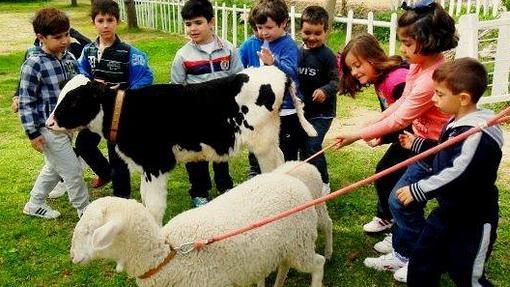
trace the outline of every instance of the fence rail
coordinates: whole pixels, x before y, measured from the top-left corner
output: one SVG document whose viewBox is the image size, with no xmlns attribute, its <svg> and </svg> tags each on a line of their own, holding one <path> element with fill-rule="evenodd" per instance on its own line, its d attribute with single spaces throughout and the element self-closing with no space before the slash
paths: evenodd
<svg viewBox="0 0 510 287">
<path fill-rule="evenodd" d="M 459 16 L 474 13 L 480 15 L 486 15 L 490 12 L 493 17 L 496 17 L 499 13 L 502 5 L 501 0 L 439 0 L 440 5 L 449 11 L 447 12 L 453 16 Z M 399 7 L 403 2 L 407 2 L 409 4 L 414 4 L 420 0 L 394 0 L 393 3 L 394 8 Z"/>
<path fill-rule="evenodd" d="M 144 28 L 158 30 L 171 33 L 184 34 L 184 22 L 179 14 L 185 1 L 171 0 L 135 0 L 136 12 L 139 26 Z M 213 4 L 216 22 L 214 28 L 217 35 L 222 38 L 228 40 L 237 46 L 240 40 L 246 40 L 251 33 L 252 33 L 247 21 L 249 9 L 246 5 L 239 7 L 235 5 L 228 7 L 224 4 L 218 5 L 215 1 Z M 351 39 L 353 30 L 353 25 L 359 25 L 366 26 L 367 32 L 373 34 L 374 28 L 379 27 L 386 29 L 389 41 L 388 53 L 394 56 L 396 49 L 396 39 L 397 17 L 397 13 L 392 13 L 390 21 L 385 21 L 375 20 L 373 12 L 369 12 L 366 19 L 354 18 L 354 12 L 350 9 L 346 17 L 336 16 L 334 22 L 347 24 L 345 42 L 347 42 Z M 290 18 L 290 33 L 293 39 L 295 39 L 297 21 L 302 15 L 296 12 L 295 7 L 291 5 L 289 14 Z M 121 12 L 121 19 L 126 20 L 126 11 L 124 2 L 119 0 L 119 4 Z"/>
</svg>

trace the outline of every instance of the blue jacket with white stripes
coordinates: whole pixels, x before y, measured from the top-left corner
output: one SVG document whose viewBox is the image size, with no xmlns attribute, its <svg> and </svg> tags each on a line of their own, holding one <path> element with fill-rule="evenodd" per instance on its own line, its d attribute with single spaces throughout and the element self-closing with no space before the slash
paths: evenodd
<svg viewBox="0 0 510 287">
<path fill-rule="evenodd" d="M 441 151 L 436 154 L 433 161 L 433 175 L 428 178 L 418 181 L 410 186 L 411 192 L 414 199 L 422 202 L 436 197 L 440 208 L 445 212 L 456 218 L 475 220 L 485 220 L 497 218 L 498 214 L 498 190 L 495 184 L 498 168 L 502 157 L 503 135 L 499 125 L 484 128 L 480 133 L 473 134 L 465 140 Z M 457 120 L 453 119 L 448 122 L 440 136 L 439 143 L 443 142 L 487 121 L 495 114 L 489 110 L 478 110 Z M 428 140 L 418 138 L 413 142 L 412 151 L 419 153 L 438 143 Z"/>
</svg>

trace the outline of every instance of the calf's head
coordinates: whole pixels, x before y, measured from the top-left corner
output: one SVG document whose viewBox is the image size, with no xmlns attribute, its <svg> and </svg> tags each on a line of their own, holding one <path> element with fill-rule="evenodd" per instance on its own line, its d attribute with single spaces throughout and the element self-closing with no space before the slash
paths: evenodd
<svg viewBox="0 0 510 287">
<path fill-rule="evenodd" d="M 82 75 L 77 75 L 68 81 L 60 93 L 56 107 L 46 122 L 46 127 L 55 131 L 61 131 L 79 129 L 87 126 L 99 115 L 101 110 L 100 101 L 101 96 L 105 94 L 105 85 L 92 81 Z"/>
</svg>

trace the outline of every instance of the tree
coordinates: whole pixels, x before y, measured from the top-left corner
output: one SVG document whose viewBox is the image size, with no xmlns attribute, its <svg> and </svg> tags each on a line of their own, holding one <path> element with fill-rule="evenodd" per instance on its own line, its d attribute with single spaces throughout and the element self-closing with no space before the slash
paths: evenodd
<svg viewBox="0 0 510 287">
<path fill-rule="evenodd" d="M 129 29 L 133 28 L 138 29 L 137 19 L 136 14 L 136 10 L 134 0 L 124 0 L 125 5 L 127 14 L 127 18 L 128 26 Z"/>
<path fill-rule="evenodd" d="M 336 4 L 336 0 L 325 0 L 325 9 L 328 13 L 329 19 L 329 23 L 328 23 L 330 28 L 329 31 L 331 31 L 333 27 L 332 25 L 334 20 L 335 14 L 336 16 L 335 10 Z M 342 3 L 346 2 L 346 0 L 342 0 Z"/>
<path fill-rule="evenodd" d="M 73 7 L 77 7 L 78 5 L 77 0 L 71 0 L 71 6 Z"/>
</svg>

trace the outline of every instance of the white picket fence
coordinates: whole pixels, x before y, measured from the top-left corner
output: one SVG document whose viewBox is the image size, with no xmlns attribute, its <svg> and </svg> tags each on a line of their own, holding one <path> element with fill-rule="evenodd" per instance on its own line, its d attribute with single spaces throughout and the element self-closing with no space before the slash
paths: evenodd
<svg viewBox="0 0 510 287">
<path fill-rule="evenodd" d="M 184 35 L 184 23 L 180 16 L 180 12 L 183 5 L 184 1 L 174 0 L 135 0 L 137 18 L 139 27 L 157 30 Z M 213 6 L 216 20 L 215 25 L 215 31 L 218 36 L 231 42 L 235 45 L 239 43 L 238 39 L 246 40 L 252 32 L 247 21 L 249 9 L 246 5 L 239 7 L 235 5 L 228 7 L 224 3 L 219 5 L 215 2 Z M 374 16 L 373 12 L 369 12 L 366 19 L 362 19 L 354 18 L 354 13 L 351 9 L 345 17 L 335 16 L 334 21 L 340 23 L 345 23 L 347 28 L 346 33 L 345 43 L 351 39 L 354 25 L 361 25 L 366 26 L 366 31 L 373 34 L 374 28 L 379 27 L 387 29 L 389 42 L 388 53 L 394 56 L 396 48 L 396 42 L 397 14 L 392 12 L 390 21 L 384 21 L 374 20 Z M 301 14 L 296 12 L 295 7 L 291 5 L 289 14 L 290 18 L 290 34 L 295 40 L 296 30 L 296 19 L 300 18 Z M 121 11 L 121 19 L 126 20 L 126 11 L 124 1 L 118 1 Z"/>
<path fill-rule="evenodd" d="M 447 9 L 449 14 L 453 16 L 458 16 L 473 13 L 480 15 L 486 15 L 490 12 L 493 17 L 495 17 L 499 14 L 501 6 L 501 0 L 439 0 L 438 2 Z M 393 0 L 394 8 L 398 8 L 403 2 L 407 2 L 409 4 L 413 4 L 421 0 Z"/>
</svg>

